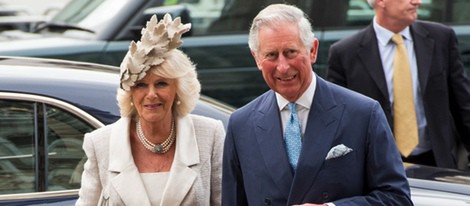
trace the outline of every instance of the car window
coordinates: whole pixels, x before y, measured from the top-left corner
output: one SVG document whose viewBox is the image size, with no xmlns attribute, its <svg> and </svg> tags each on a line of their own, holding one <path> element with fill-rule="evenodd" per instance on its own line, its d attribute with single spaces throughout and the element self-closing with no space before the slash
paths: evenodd
<svg viewBox="0 0 470 206">
<path fill-rule="evenodd" d="M 470 23 L 470 1 L 466 0 L 422 0 L 422 4 L 419 10 L 419 19 L 440 22 L 453 25 L 466 24 Z"/>
<path fill-rule="evenodd" d="M 34 104 L 15 101 L 8 101 L 0 100 L 0 194 L 5 194 L 31 192 L 35 191 L 36 186 L 35 169 L 35 157 L 34 153 L 35 149 L 35 145 L 34 141 L 37 134 L 35 128 L 35 112 L 36 108 Z"/>
<path fill-rule="evenodd" d="M 70 189 L 75 189 L 80 187 L 80 179 L 83 168 L 83 164 L 85 160 L 85 154 L 82 148 L 83 138 L 84 134 L 93 130 L 93 128 L 87 123 L 73 115 L 58 108 L 50 106 L 46 106 L 46 120 L 47 130 L 48 174 L 47 191 Z"/>
<path fill-rule="evenodd" d="M 92 131 L 94 128 L 81 119 L 62 109 L 46 104 L 35 102 L 12 100 L 0 100 L 0 194 L 9 194 L 42 191 L 52 191 L 68 189 L 76 189 L 80 187 L 80 178 L 84 161 L 85 155 L 82 149 L 83 137 L 84 133 Z"/>
<path fill-rule="evenodd" d="M 186 6 L 190 12 L 191 16 L 191 21 L 193 25 L 192 32 L 196 34 L 204 34 L 208 32 L 208 29 L 215 20 L 218 19 L 222 11 L 225 1 L 226 0 L 171 0 L 169 1 L 165 1 L 165 6 L 178 4 Z"/>
<path fill-rule="evenodd" d="M 248 31 L 251 21 L 260 10 L 267 5 L 274 3 L 280 3 L 284 2 L 295 5 L 302 9 L 312 19 L 314 27 L 325 28 L 357 27 L 369 24 L 374 14 L 372 8 L 368 5 L 367 0 L 332 0 L 328 1 L 320 0 L 259 0 L 255 1 L 251 0 L 175 0 L 166 2 L 166 5 L 174 4 L 185 5 L 190 12 L 191 16 L 192 29 L 194 35 L 202 35 L 224 33 L 230 34 L 245 33 Z M 418 12 L 419 19 L 450 24 L 468 24 L 470 20 L 470 1 L 466 0 L 422 0 L 422 4 Z"/>
<path fill-rule="evenodd" d="M 99 6 L 106 0 L 93 0 L 91 1 L 72 1 L 66 6 L 58 13 L 51 19 L 54 21 L 61 22 L 74 23 L 78 23 L 85 18 Z"/>
</svg>

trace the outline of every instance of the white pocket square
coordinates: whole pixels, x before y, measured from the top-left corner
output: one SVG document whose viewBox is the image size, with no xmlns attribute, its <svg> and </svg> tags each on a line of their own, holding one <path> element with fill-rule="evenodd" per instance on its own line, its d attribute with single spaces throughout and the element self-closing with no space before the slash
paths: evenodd
<svg viewBox="0 0 470 206">
<path fill-rule="evenodd" d="M 330 150 L 327 155 L 325 159 L 326 160 L 332 159 L 335 158 L 346 155 L 352 151 L 353 151 L 352 149 L 344 145 L 345 144 L 341 144 L 336 146 L 331 149 Z"/>
</svg>

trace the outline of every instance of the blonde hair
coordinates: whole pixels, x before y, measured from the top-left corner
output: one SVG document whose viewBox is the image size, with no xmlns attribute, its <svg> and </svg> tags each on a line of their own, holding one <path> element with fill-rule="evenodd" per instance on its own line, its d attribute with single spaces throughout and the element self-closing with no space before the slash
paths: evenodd
<svg viewBox="0 0 470 206">
<path fill-rule="evenodd" d="M 165 61 L 161 64 L 157 66 L 152 66 L 147 73 L 150 72 L 163 78 L 176 79 L 177 88 L 176 95 L 173 107 L 173 112 L 176 117 L 184 116 L 190 113 L 194 108 L 200 96 L 201 85 L 197 78 L 197 74 L 195 70 L 195 66 L 188 56 L 178 49 L 173 49 L 165 55 Z M 132 102 L 132 90 L 126 91 L 120 88 L 119 87 L 117 94 L 117 99 L 120 112 L 122 117 L 135 117 L 136 113 L 136 110 Z M 179 105 L 175 103 L 179 101 Z"/>
</svg>

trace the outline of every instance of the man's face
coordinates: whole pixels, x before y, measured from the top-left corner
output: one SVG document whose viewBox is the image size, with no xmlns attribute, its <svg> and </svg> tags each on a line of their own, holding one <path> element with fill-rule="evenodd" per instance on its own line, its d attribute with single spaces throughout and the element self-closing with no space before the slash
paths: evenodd
<svg viewBox="0 0 470 206">
<path fill-rule="evenodd" d="M 258 67 L 261 71 L 266 82 L 271 89 L 277 92 L 291 102 L 296 101 L 304 92 L 308 87 L 312 80 L 312 65 L 316 59 L 318 45 L 318 41 L 315 39 L 312 50 L 308 51 L 299 37 L 299 33 L 297 25 L 287 24 L 288 23 L 270 27 L 266 26 L 260 28 L 259 35 L 259 44 L 258 53 L 253 55 L 257 63 Z"/>
<path fill-rule="evenodd" d="M 417 10 L 421 4 L 421 0 L 377 0 L 378 6 L 381 6 L 383 10 L 383 14 L 389 19 L 396 24 L 400 24 L 404 26 L 408 26 L 417 20 Z"/>
</svg>

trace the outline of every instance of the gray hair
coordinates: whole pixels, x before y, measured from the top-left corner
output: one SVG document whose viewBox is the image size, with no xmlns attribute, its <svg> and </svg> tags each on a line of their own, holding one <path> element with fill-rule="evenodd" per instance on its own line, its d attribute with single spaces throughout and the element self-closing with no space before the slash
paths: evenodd
<svg viewBox="0 0 470 206">
<path fill-rule="evenodd" d="M 258 14 L 253 20 L 250 30 L 248 43 L 251 50 L 256 54 L 258 53 L 259 45 L 259 36 L 258 36 L 260 28 L 264 26 L 275 26 L 281 23 L 289 23 L 298 25 L 300 37 L 305 46 L 309 50 L 313 47 L 314 37 L 313 29 L 308 18 L 303 11 L 296 7 L 291 5 L 281 4 L 272 4 L 261 10 Z"/>
<path fill-rule="evenodd" d="M 173 112 L 176 117 L 184 116 L 190 113 L 194 108 L 200 96 L 201 85 L 197 78 L 197 74 L 195 70 L 195 66 L 188 56 L 178 49 L 173 49 L 165 57 L 165 61 L 160 65 L 151 67 L 148 71 L 163 78 L 176 79 L 177 88 L 175 101 L 173 107 Z M 137 111 L 133 105 L 131 93 L 132 89 L 129 92 L 119 88 L 117 94 L 117 99 L 120 112 L 122 117 L 135 117 Z M 175 102 L 179 101 L 179 103 Z"/>
<path fill-rule="evenodd" d="M 368 3 L 371 8 L 374 8 L 376 0 L 367 0 Z"/>
</svg>

